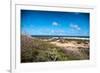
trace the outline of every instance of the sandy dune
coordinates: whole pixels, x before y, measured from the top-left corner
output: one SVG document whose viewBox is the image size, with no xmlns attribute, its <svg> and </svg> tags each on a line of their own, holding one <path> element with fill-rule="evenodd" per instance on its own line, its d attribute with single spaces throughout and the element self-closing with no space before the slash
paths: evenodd
<svg viewBox="0 0 100 73">
<path fill-rule="evenodd" d="M 72 43 L 64 43 L 56 42 L 52 42 L 50 43 L 60 47 L 63 47 L 63 49 L 73 51 L 77 52 L 79 50 L 74 48 L 79 47 Z"/>
<path fill-rule="evenodd" d="M 88 48 L 89 46 L 82 43 L 83 44 L 77 44 L 74 42 L 62 43 L 55 41 L 56 42 L 51 42 L 49 43 L 54 44 L 60 47 L 65 47 L 63 48 L 72 47 L 76 48 L 80 47 L 84 48 Z"/>
<path fill-rule="evenodd" d="M 70 53 L 74 56 L 77 56 L 81 58 L 82 59 L 83 59 L 87 56 L 84 56 L 84 54 L 80 52 L 79 46 L 80 47 L 82 48 L 80 49 L 84 49 L 84 50 L 89 48 L 89 44 L 83 44 L 85 43 L 77 44 L 77 42 L 73 41 L 75 42 L 70 42 L 70 41 L 67 43 L 62 43 L 55 41 L 54 42 L 50 42 L 50 43 L 55 45 L 59 47 L 63 47 L 62 48 L 67 54 L 71 54 Z"/>
</svg>

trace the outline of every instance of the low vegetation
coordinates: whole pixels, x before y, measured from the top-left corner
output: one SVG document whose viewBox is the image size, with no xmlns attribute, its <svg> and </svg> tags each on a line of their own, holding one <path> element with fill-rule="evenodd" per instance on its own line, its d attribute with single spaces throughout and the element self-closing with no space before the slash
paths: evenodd
<svg viewBox="0 0 100 73">
<path fill-rule="evenodd" d="M 78 49 L 80 53 L 75 53 L 77 52 L 66 50 L 64 50 L 63 47 L 59 47 L 53 44 L 51 44 L 47 41 L 43 41 L 39 39 L 30 37 L 31 36 L 21 35 L 21 61 L 22 63 L 31 62 L 39 62 L 54 61 L 61 61 L 74 60 L 89 59 L 89 50 L 85 49 L 87 50 L 85 50 L 80 47 Z M 80 54 L 81 52 L 81 56 Z"/>
</svg>

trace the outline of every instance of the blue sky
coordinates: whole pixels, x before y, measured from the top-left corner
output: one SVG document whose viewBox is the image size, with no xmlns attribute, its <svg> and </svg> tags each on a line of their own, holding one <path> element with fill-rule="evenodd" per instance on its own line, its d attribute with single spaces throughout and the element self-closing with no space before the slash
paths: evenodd
<svg viewBox="0 0 100 73">
<path fill-rule="evenodd" d="M 89 17 L 89 13 L 85 13 L 73 12 L 64 12 L 48 11 L 44 11 L 28 10 L 21 10 L 21 31 L 22 33 L 26 33 L 30 35 L 59 35 L 74 36 L 89 36 L 90 25 L 89 20 L 90 20 Z"/>
</svg>

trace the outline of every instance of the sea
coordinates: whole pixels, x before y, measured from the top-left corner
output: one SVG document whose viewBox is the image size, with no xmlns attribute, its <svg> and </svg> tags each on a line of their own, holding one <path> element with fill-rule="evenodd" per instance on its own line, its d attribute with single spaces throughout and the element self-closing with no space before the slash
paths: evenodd
<svg viewBox="0 0 100 73">
<path fill-rule="evenodd" d="M 78 39 L 85 40 L 89 40 L 91 38 L 88 36 L 71 36 L 59 35 L 31 35 L 31 37 L 39 38 L 48 39 L 52 38 L 55 39 L 62 39 L 60 38 L 65 39 Z"/>
</svg>

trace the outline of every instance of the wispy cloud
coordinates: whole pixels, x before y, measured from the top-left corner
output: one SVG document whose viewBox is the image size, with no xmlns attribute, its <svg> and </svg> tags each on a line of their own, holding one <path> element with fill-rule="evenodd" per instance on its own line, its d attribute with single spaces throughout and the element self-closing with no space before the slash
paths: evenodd
<svg viewBox="0 0 100 73">
<path fill-rule="evenodd" d="M 70 25 L 71 29 L 76 30 L 80 30 L 82 29 L 78 26 L 80 25 L 74 24 L 71 23 Z"/>
<path fill-rule="evenodd" d="M 59 23 L 55 21 L 53 22 L 52 23 L 53 26 L 58 26 L 59 24 Z"/>
<path fill-rule="evenodd" d="M 51 34 L 59 35 L 64 34 L 65 34 L 65 31 L 63 30 L 51 30 Z"/>
</svg>

